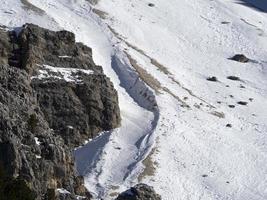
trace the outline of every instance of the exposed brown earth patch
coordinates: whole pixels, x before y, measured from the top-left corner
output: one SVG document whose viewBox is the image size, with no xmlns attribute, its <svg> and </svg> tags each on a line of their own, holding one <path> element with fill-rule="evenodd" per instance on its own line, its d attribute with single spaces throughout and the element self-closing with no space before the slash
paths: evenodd
<svg viewBox="0 0 267 200">
<path fill-rule="evenodd" d="M 130 63 L 134 68 L 139 75 L 139 76 L 147 85 L 153 89 L 154 89 L 155 92 L 159 93 L 160 89 L 162 89 L 160 82 L 156 79 L 144 69 L 138 64 L 136 60 L 135 60 L 126 52 L 125 52 L 130 62 Z"/>
<path fill-rule="evenodd" d="M 152 157 L 156 152 L 156 148 L 153 148 L 149 155 L 144 159 L 142 163 L 145 167 L 143 171 L 138 177 L 138 181 L 141 182 L 142 182 L 145 177 L 150 176 L 154 176 L 156 171 L 157 165 L 157 163 L 153 161 Z"/>
<path fill-rule="evenodd" d="M 95 8 L 93 8 L 92 11 L 96 14 L 102 19 L 107 19 L 108 15 L 109 14 L 105 12 Z"/>
<path fill-rule="evenodd" d="M 37 7 L 32 4 L 27 0 L 20 0 L 23 5 L 23 8 L 27 10 L 31 10 L 35 12 L 40 15 L 44 15 L 45 13 L 46 12 L 41 9 Z"/>
<path fill-rule="evenodd" d="M 225 114 L 222 112 L 214 111 L 209 114 L 211 114 L 219 118 L 225 118 Z"/>
</svg>

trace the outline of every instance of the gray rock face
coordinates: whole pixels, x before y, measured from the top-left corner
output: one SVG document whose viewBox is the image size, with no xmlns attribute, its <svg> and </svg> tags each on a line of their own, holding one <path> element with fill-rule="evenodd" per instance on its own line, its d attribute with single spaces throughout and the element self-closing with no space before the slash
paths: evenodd
<svg viewBox="0 0 267 200">
<path fill-rule="evenodd" d="M 139 184 L 135 186 L 124 192 L 118 196 L 116 200 L 161 200 L 161 197 L 157 194 L 156 193 L 153 188 L 145 184 Z"/>
<path fill-rule="evenodd" d="M 10 42 L 9 43 L 10 38 L 9 37 L 9 33 L 5 31 L 0 29 L 0 64 L 8 64 L 8 55 L 12 50 L 12 46 Z"/>
<path fill-rule="evenodd" d="M 89 69 L 96 71 L 94 72 L 102 73 L 102 68 L 94 64 L 92 57 L 92 49 L 80 43 L 75 43 L 75 37 L 73 33 L 67 31 L 63 31 L 55 32 L 49 30 L 43 29 L 35 25 L 30 24 L 26 24 L 22 30 L 17 40 L 20 49 L 17 53 L 17 57 L 19 58 L 20 67 L 25 68 L 28 72 L 32 72 L 38 67 L 36 64 L 42 65 L 43 64 L 50 65 L 56 67 L 70 68 Z"/>
<path fill-rule="evenodd" d="M 120 122 L 120 117 L 117 93 L 109 79 L 104 75 L 101 67 L 94 64 L 92 57 L 92 50 L 88 47 L 80 43 L 76 44 L 74 34 L 66 31 L 54 32 L 43 29 L 33 25 L 26 25 L 22 31 L 18 42 L 23 50 L 23 55 L 20 60 L 22 67 L 26 69 L 30 74 L 38 76 L 39 68 L 44 65 L 48 65 L 54 67 L 60 67 L 60 72 L 53 72 L 56 70 L 50 67 L 50 73 L 53 69 L 51 76 L 39 79 L 37 78 L 32 79 L 32 86 L 36 92 L 37 96 L 37 100 L 43 113 L 51 128 L 57 133 L 61 135 L 67 144 L 77 146 L 81 144 L 85 139 L 92 138 L 97 135 L 100 131 L 109 130 L 117 127 Z M 70 73 L 68 77 L 72 81 L 66 81 L 63 77 Z M 93 73 L 88 76 L 83 70 L 89 70 Z M 65 67 L 67 71 L 64 71 Z"/>
<path fill-rule="evenodd" d="M 120 125 L 120 117 L 117 94 L 110 80 L 104 75 L 100 66 L 96 66 L 92 59 L 92 50 L 84 45 L 75 43 L 75 38 L 73 34 L 67 31 L 53 32 L 27 23 L 18 35 L 14 32 L 6 32 L 0 29 L 0 199 L 10 199 L 2 190 L 8 187 L 4 180 L 8 179 L 17 183 L 19 188 L 15 191 L 9 188 L 11 193 L 31 193 L 30 197 L 25 199 L 45 199 L 75 199 L 75 195 L 85 196 L 89 200 L 90 195 L 83 186 L 83 179 L 76 174 L 72 151 L 74 147 L 83 144 L 84 140 L 96 136 L 99 131 L 108 130 Z M 58 187 L 66 189 L 70 194 L 62 194 L 57 191 Z M 20 197 L 14 199 L 24 199 Z"/>
<path fill-rule="evenodd" d="M 74 147 L 80 145 L 82 141 L 85 141 L 86 139 L 95 137 L 100 131 L 113 129 L 118 126 L 120 120 L 119 115 L 119 110 L 117 102 L 117 95 L 112 85 L 106 77 L 102 75 L 90 75 L 82 78 L 83 82 L 82 84 L 69 83 L 61 80 L 49 81 L 44 82 L 41 80 L 33 80 L 32 84 L 37 94 L 37 99 L 46 119 L 53 130 L 58 134 L 60 134 L 65 141 L 65 143 Z"/>
</svg>

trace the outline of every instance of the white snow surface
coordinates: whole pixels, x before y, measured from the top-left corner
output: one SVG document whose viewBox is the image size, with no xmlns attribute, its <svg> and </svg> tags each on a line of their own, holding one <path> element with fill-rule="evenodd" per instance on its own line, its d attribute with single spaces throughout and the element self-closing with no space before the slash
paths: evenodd
<svg viewBox="0 0 267 200">
<path fill-rule="evenodd" d="M 40 142 L 38 137 L 34 137 L 35 142 L 38 146 L 42 143 Z"/>
<path fill-rule="evenodd" d="M 59 188 L 57 189 L 56 190 L 56 191 L 62 194 L 70 194 L 70 192 L 63 188 Z"/>
<path fill-rule="evenodd" d="M 164 200 L 267 200 L 267 45 L 267 12 L 240 4 L 242 1 L 228 0 L 153 0 L 149 1 L 133 0 L 100 0 L 94 7 L 94 13 L 91 5 L 86 0 L 28 0 L 28 2 L 45 12 L 41 14 L 33 10 L 24 9 L 19 0 L 2 0 L 0 7 L 0 23 L 10 29 L 21 26 L 24 22 L 31 22 L 53 30 L 66 29 L 75 33 L 77 40 L 93 48 L 93 58 L 97 64 L 103 66 L 104 72 L 110 77 L 118 91 L 122 120 L 121 127 L 113 131 L 105 132 L 82 147 L 76 149 L 75 154 L 78 172 L 85 177 L 85 185 L 95 198 L 112 199 L 115 192 L 120 192 L 140 181 L 152 185 Z M 159 82 L 158 91 L 154 91 L 154 87 L 141 79 L 129 60 L 129 55 L 142 68 Z M 227 59 L 238 53 L 244 54 L 253 61 L 247 63 L 240 63 Z M 241 81 L 228 80 L 226 76 L 239 76 Z M 143 162 L 155 166 L 146 169 L 142 162 L 145 158 L 151 162 Z M 205 79 L 215 75 L 219 82 L 210 82 Z M 247 105 L 238 105 L 238 101 L 246 101 Z M 150 7 L 147 3 L 154 3 L 155 7 Z M 233 127 L 225 127 L 229 123 Z M 235 105 L 234 109 L 228 106 Z"/>
<path fill-rule="evenodd" d="M 83 81 L 78 78 L 80 78 L 78 74 L 80 73 L 84 73 L 85 74 L 90 75 L 94 73 L 92 70 L 88 70 L 75 68 L 69 68 L 55 67 L 47 65 L 41 65 L 39 70 L 38 72 L 39 74 L 35 76 L 32 76 L 31 79 L 35 79 L 46 80 L 50 78 L 63 80 L 67 82 L 71 82 L 80 83 Z"/>
</svg>

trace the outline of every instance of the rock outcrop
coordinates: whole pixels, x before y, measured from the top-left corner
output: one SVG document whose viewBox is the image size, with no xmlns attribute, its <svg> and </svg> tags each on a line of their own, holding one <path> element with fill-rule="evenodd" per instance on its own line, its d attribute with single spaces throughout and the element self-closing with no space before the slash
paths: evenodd
<svg viewBox="0 0 267 200">
<path fill-rule="evenodd" d="M 231 59 L 230 57 L 231 60 L 243 63 L 246 63 L 250 61 L 251 60 L 244 55 L 242 54 L 238 54 L 234 55 Z"/>
<path fill-rule="evenodd" d="M 90 195 L 83 185 L 83 178 L 78 176 L 75 170 L 75 165 L 72 153 L 73 148 L 83 144 L 85 140 L 96 136 L 101 131 L 108 130 L 118 127 L 120 123 L 120 116 L 117 93 L 109 79 L 104 75 L 101 67 L 94 64 L 91 49 L 80 43 L 75 43 L 74 34 L 66 31 L 53 32 L 31 24 L 26 24 L 19 32 L 0 30 L 0 199 L 38 199 L 76 199 L 76 195 L 82 196 L 86 199 L 90 199 Z"/>
<path fill-rule="evenodd" d="M 139 184 L 135 186 L 124 192 L 118 196 L 116 200 L 161 200 L 161 197 L 157 194 L 156 193 L 153 188 L 145 184 Z"/>
</svg>

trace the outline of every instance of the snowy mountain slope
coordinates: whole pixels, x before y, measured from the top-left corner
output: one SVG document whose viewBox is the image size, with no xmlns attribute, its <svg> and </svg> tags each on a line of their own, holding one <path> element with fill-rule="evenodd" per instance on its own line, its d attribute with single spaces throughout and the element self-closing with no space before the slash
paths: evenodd
<svg viewBox="0 0 267 200">
<path fill-rule="evenodd" d="M 235 199 L 262 200 L 267 199 L 267 166 L 267 144 L 267 74 L 267 21 L 266 13 L 239 4 L 246 1 L 218 0 L 214 1 L 198 0 L 154 0 L 150 2 L 137 0 L 101 0 L 92 8 L 87 1 L 63 0 L 28 0 L 27 2 L 42 10 L 42 14 L 34 9 L 25 9 L 20 1 L 4 1 L 0 8 L 0 23 L 9 27 L 17 27 L 26 22 L 32 22 L 53 29 L 66 29 L 74 32 L 78 40 L 93 48 L 94 58 L 97 64 L 102 65 L 106 74 L 111 78 L 119 94 L 122 117 L 122 127 L 110 133 L 104 133 L 100 136 L 75 152 L 79 172 L 85 177 L 87 188 L 99 198 L 109 199 L 118 192 L 139 181 L 150 183 L 166 200 L 187 199 Z M 240 63 L 227 59 L 237 53 L 243 53 L 254 61 L 247 63 Z M 212 82 L 205 80 L 211 76 L 216 76 L 219 82 Z M 228 76 L 240 77 L 240 81 L 228 80 Z M 246 106 L 236 103 L 240 101 L 248 102 Z M 151 2 L 155 6 L 148 6 Z"/>
<path fill-rule="evenodd" d="M 0 12 L 0 25 L 4 25 L 11 28 L 18 27 L 22 25 L 26 22 L 37 24 L 46 28 L 51 28 L 49 29 L 55 30 L 58 28 L 58 24 L 42 10 L 37 7 L 35 7 L 26 0 L 17 1 L 15 0 L 7 1 L 9 0 L 3 0 L 5 1 L 1 1 Z"/>
<path fill-rule="evenodd" d="M 147 178 L 146 181 L 154 186 L 162 195 L 164 199 L 266 199 L 266 145 L 266 19 L 266 14 L 258 12 L 230 1 L 154 1 L 155 7 L 147 7 L 148 2 L 132 1 L 118 1 L 111 3 L 102 0 L 97 8 L 110 14 L 110 18 L 105 21 L 128 42 L 138 47 L 138 51 L 131 51 L 140 64 L 177 95 L 181 97 L 188 97 L 187 104 L 189 104 L 192 110 L 186 111 L 180 109 L 177 104 L 165 96 L 162 100 L 158 99 L 161 116 L 157 132 L 159 136 L 156 153 L 152 155 L 157 167 L 155 176 Z M 147 55 L 167 67 L 172 75 L 168 79 L 151 66 L 151 60 L 140 53 L 140 49 Z M 257 62 L 248 64 L 240 64 L 226 59 L 236 53 L 244 53 Z M 205 81 L 208 76 L 217 76 L 221 83 L 214 83 Z M 221 119 L 208 114 L 215 111 L 223 112 L 225 117 Z M 239 76 L 243 81 L 235 82 L 225 79 L 231 75 Z M 187 88 L 186 92 L 172 81 L 173 77 L 182 85 Z M 250 102 L 247 106 L 236 105 L 236 102 L 242 100 Z M 206 108 L 206 102 L 216 108 Z M 232 124 L 232 128 L 225 127 L 228 123 Z M 234 108 L 228 108 L 232 104 L 237 106 Z M 241 83 L 246 88 L 240 88 Z M 195 95 L 189 94 L 188 89 Z M 253 102 L 248 101 L 253 97 Z"/>
<path fill-rule="evenodd" d="M 105 20 L 126 43 L 124 48 L 130 48 L 129 52 L 139 63 L 143 67 L 173 93 L 181 98 L 186 97 L 186 103 L 192 108 L 188 110 L 181 109 L 176 101 L 164 95 L 159 95 L 158 100 L 161 116 L 156 133 L 159 137 L 155 153 L 151 156 L 156 163 L 156 173 L 153 177 L 149 177 L 145 180 L 162 193 L 163 199 L 266 199 L 266 151 L 266 43 L 266 14 L 258 12 L 230 1 L 154 1 L 155 7 L 147 6 L 148 2 L 132 1 L 115 1 L 111 3 L 106 1 L 100 1 L 97 8 L 109 14 L 109 18 Z M 256 61 L 248 64 L 240 64 L 227 59 L 236 53 L 243 53 Z M 152 58 L 156 60 L 168 69 L 168 73 L 162 73 L 151 63 Z M 239 76 L 243 81 L 237 82 L 226 79 L 229 75 Z M 216 76 L 220 82 L 216 83 L 206 81 L 207 76 Z M 241 106 L 235 103 L 239 101 L 245 101 L 249 102 L 248 106 Z M 210 114 L 215 112 L 223 113 L 221 119 Z M 225 127 L 229 122 L 233 128 Z M 228 108 L 233 104 L 236 108 Z M 130 49 L 134 45 L 136 49 Z"/>
</svg>

